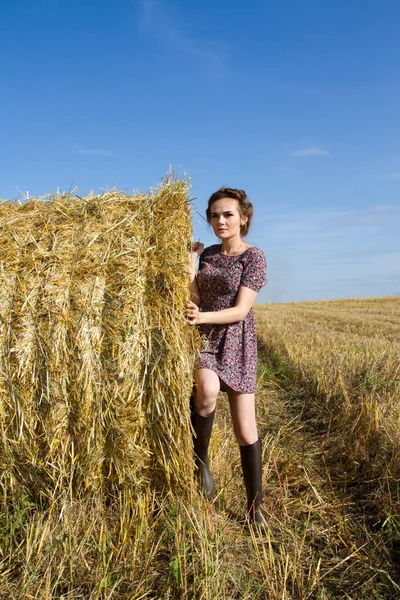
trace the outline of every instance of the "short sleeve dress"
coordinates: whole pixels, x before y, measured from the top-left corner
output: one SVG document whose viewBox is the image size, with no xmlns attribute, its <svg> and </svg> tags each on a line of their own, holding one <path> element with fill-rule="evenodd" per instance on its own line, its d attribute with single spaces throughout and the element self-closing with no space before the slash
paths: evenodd
<svg viewBox="0 0 400 600">
<path fill-rule="evenodd" d="M 220 377 L 221 391 L 226 391 L 226 385 L 238 393 L 254 393 L 256 389 L 257 359 L 257 343 L 254 316 L 254 312 L 250 310 L 243 321 L 224 325 L 200 325 L 199 330 L 204 337 L 203 346 L 196 361 L 196 369 L 204 368 L 211 369 Z M 228 256 L 221 253 L 221 246 L 217 244 L 206 248 L 200 256 L 199 269 L 197 278 L 200 295 L 200 311 L 207 313 L 234 307 L 240 286 L 244 286 L 258 292 L 266 283 L 266 261 L 263 251 L 253 246 L 236 256 Z"/>
</svg>

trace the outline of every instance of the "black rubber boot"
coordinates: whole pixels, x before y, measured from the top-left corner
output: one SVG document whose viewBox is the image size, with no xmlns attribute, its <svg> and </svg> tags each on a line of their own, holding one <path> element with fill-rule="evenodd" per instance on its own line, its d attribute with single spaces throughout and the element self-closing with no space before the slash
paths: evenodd
<svg viewBox="0 0 400 600">
<path fill-rule="evenodd" d="M 195 413 L 196 413 L 194 400 L 195 396 L 196 389 L 195 385 L 193 385 L 192 392 L 190 398 L 190 417 L 192 428 L 195 429 Z"/>
<path fill-rule="evenodd" d="M 262 442 L 260 438 L 256 442 L 250 445 L 240 446 L 241 462 L 247 497 L 247 514 L 250 522 L 258 525 L 265 526 L 266 522 L 262 510 Z"/>
<path fill-rule="evenodd" d="M 209 465 L 208 450 L 214 419 L 215 411 L 204 417 L 200 415 L 195 411 L 192 413 L 193 418 L 192 422 L 196 435 L 193 439 L 194 447 L 196 468 L 205 494 L 209 497 L 213 496 L 214 488 L 214 484 Z"/>
</svg>

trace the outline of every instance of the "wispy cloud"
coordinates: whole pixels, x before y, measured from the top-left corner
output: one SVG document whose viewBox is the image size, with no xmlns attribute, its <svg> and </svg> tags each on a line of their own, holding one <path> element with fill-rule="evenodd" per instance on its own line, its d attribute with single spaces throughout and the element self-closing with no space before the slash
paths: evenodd
<svg viewBox="0 0 400 600">
<path fill-rule="evenodd" d="M 386 176 L 389 178 L 400 178 L 400 172 L 396 172 L 392 173 L 390 173 Z"/>
<path fill-rule="evenodd" d="M 191 31 L 191 27 L 187 24 L 183 23 L 181 16 L 176 13 L 172 14 L 173 6 L 162 0 L 142 0 L 141 4 L 142 10 L 142 23 L 145 28 L 155 34 L 158 38 L 167 42 L 174 46 L 178 51 L 191 56 L 206 64 L 214 75 L 220 76 L 223 68 L 230 54 L 230 47 L 224 42 L 212 40 L 200 37 Z"/>
<path fill-rule="evenodd" d="M 98 148 L 80 148 L 76 150 L 80 154 L 84 156 L 93 157 L 116 158 L 117 154 L 114 152 L 106 149 Z"/>
<path fill-rule="evenodd" d="M 396 248 L 392 247 L 383 248 L 380 246 L 373 245 L 368 248 L 360 249 L 359 247 L 357 251 L 358 256 L 363 256 L 368 257 L 380 255 L 392 255 L 396 257 L 397 263 L 400 263 L 400 250 Z M 354 251 L 344 250 L 346 251 L 340 251 L 337 253 L 338 257 L 347 259 L 346 258 L 353 255 Z"/>
<path fill-rule="evenodd" d="M 323 228 L 333 226 L 337 227 L 341 229 L 348 228 L 361 228 L 386 230 L 393 227 L 397 222 L 399 215 L 398 209 L 395 205 L 383 204 L 378 204 L 364 210 L 354 211 L 345 211 L 332 214 L 321 220 L 321 225 Z"/>
<path fill-rule="evenodd" d="M 258 246 L 264 249 L 267 257 L 269 285 L 261 291 L 259 302 L 277 302 L 310 299 L 321 299 L 357 296 L 379 296 L 400 293 L 400 283 L 398 234 L 395 230 L 395 223 L 400 213 L 396 206 L 382 204 L 351 211 L 331 210 L 321 207 L 306 212 L 295 207 L 269 216 L 269 223 L 263 223 L 259 230 Z M 259 226 L 256 220 L 254 227 Z"/>
<path fill-rule="evenodd" d="M 340 206 L 325 206 L 322 198 L 319 206 L 302 208 L 294 204 L 282 206 L 275 212 L 269 212 L 267 221 L 254 220 L 254 230 L 258 246 L 264 249 L 267 259 L 269 285 L 261 291 L 259 302 L 277 302 L 310 299 L 322 299 L 355 296 L 379 296 L 400 293 L 400 249 L 398 243 L 400 228 L 400 207 L 394 203 L 365 204 L 349 210 Z"/>
<path fill-rule="evenodd" d="M 331 156 L 330 152 L 322 148 L 316 147 L 305 147 L 307 148 L 302 148 L 294 151 L 290 153 L 290 156 L 295 157 L 303 158 L 316 157 L 324 157 Z"/>
<path fill-rule="evenodd" d="M 263 227 L 264 237 L 266 228 L 268 231 L 268 239 L 273 246 L 277 240 L 290 240 L 294 244 L 300 243 L 300 247 L 304 248 L 309 244 L 335 242 L 342 244 L 344 238 L 354 239 L 358 238 L 363 239 L 367 236 L 383 236 L 388 239 L 400 232 L 400 208 L 394 205 L 386 204 L 380 204 L 352 211 L 340 210 L 331 211 L 322 209 L 299 211 L 294 208 L 287 208 L 282 212 L 269 216 L 268 220 L 259 225 Z"/>
<path fill-rule="evenodd" d="M 372 264 L 372 260 L 347 260 L 343 261 L 343 259 L 340 263 L 340 264 L 345 265 L 346 265 Z M 333 257 L 333 259 L 329 261 L 312 261 L 313 266 L 329 266 L 336 265 L 338 264 L 338 260 L 337 259 Z M 355 254 L 353 250 L 352 255 Z"/>
</svg>

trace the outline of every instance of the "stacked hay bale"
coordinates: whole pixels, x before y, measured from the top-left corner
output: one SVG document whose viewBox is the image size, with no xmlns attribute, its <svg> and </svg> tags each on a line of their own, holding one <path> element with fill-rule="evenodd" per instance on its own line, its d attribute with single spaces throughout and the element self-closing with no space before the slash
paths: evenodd
<svg viewBox="0 0 400 600">
<path fill-rule="evenodd" d="M 114 191 L 84 198 L 68 195 L 49 198 L 45 201 L 34 199 L 21 205 L 4 201 L 0 207 L 0 467 L 10 489 L 20 488 L 34 500 L 46 501 L 63 491 L 74 497 L 85 495 L 101 497 L 125 488 L 135 495 L 153 486 L 181 491 L 191 486 L 193 472 L 189 404 L 196 341 L 184 318 L 184 307 L 188 297 L 186 253 L 192 234 L 187 182 L 168 178 L 160 187 L 146 195 L 128 195 Z"/>
</svg>

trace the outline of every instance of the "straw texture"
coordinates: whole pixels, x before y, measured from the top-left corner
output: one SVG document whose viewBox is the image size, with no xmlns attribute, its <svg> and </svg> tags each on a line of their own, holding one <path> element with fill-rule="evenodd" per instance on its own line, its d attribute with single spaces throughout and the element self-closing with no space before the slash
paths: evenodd
<svg viewBox="0 0 400 600">
<path fill-rule="evenodd" d="M 160 187 L 147 194 L 128 195 L 115 191 L 85 198 L 68 195 L 31 200 L 21 205 L 9 202 L 0 203 L 0 464 L 7 486 L 22 488 L 33 501 L 48 501 L 63 491 L 74 497 L 85 495 L 101 496 L 127 489 L 131 495 L 141 493 L 150 486 L 181 492 L 191 487 L 193 472 L 189 407 L 194 353 L 197 346 L 195 335 L 184 319 L 184 308 L 188 295 L 186 250 L 192 236 L 188 182 L 168 177 Z"/>
</svg>

